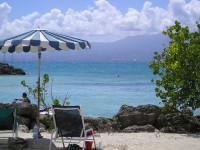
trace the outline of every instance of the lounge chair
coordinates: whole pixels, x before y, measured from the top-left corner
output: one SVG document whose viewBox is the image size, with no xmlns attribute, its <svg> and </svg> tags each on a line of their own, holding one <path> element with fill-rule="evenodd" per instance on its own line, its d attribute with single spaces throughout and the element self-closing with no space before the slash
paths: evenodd
<svg viewBox="0 0 200 150">
<path fill-rule="evenodd" d="M 17 112 L 15 108 L 0 108 L 0 134 L 4 133 L 8 134 L 6 133 L 12 133 L 12 135 L 15 139 L 16 138 L 18 137 L 18 129 L 17 116 Z M 5 138 L 7 137 L 2 137 L 1 135 L 1 138 Z"/>
<path fill-rule="evenodd" d="M 51 138 L 49 148 L 49 150 L 51 150 L 52 144 L 52 142 L 53 138 L 55 143 L 56 141 L 56 139 L 61 138 L 62 144 L 63 142 L 63 146 L 65 149 L 65 142 L 68 143 L 68 146 L 73 145 L 70 143 L 80 143 L 82 140 L 83 144 L 83 150 L 85 149 L 85 141 L 89 139 L 93 141 L 95 149 L 96 149 L 96 146 L 94 133 L 93 129 L 90 129 L 86 130 L 85 128 L 84 121 L 82 113 L 81 108 L 80 106 L 53 106 L 52 109 L 55 128 L 56 129 L 52 130 Z"/>
</svg>

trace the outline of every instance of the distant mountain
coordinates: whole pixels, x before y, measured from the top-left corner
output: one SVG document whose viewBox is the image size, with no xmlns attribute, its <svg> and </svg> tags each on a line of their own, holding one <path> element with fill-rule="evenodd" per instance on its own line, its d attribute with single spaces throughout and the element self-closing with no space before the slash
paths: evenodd
<svg viewBox="0 0 200 150">
<path fill-rule="evenodd" d="M 121 40 L 109 43 L 103 43 L 93 42 L 91 43 L 92 47 L 91 49 L 87 50 L 70 50 L 66 52 L 65 51 L 53 52 L 43 52 L 42 55 L 42 61 L 48 61 L 46 60 L 57 61 L 148 61 L 152 60 L 154 51 L 161 52 L 164 48 L 163 44 L 164 44 L 168 45 L 169 41 L 168 37 L 163 35 L 164 34 L 158 34 L 156 35 L 145 35 L 131 36 Z M 12 57 L 13 61 L 22 60 L 26 61 L 28 60 L 32 61 L 33 60 L 37 61 L 37 54 L 29 53 L 21 53 L 19 54 L 15 53 Z M 11 54 L 6 54 L 5 58 L 7 62 L 11 60 L 11 58 Z M 0 55 L 3 56 L 3 54 Z"/>
<path fill-rule="evenodd" d="M 128 37 L 124 39 L 115 42 L 109 43 L 92 43 L 92 50 L 89 55 L 92 58 L 100 60 L 119 60 L 138 61 L 148 61 L 152 60 L 155 51 L 159 52 L 163 52 L 162 51 L 164 47 L 163 44 L 164 44 L 168 45 L 169 41 L 168 37 L 167 37 L 162 34 L 158 34 L 156 35 L 144 35 Z"/>
</svg>

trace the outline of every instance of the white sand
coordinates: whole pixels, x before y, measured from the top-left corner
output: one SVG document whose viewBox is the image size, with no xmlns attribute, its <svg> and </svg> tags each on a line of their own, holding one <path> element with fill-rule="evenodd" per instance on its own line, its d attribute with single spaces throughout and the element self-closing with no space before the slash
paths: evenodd
<svg viewBox="0 0 200 150">
<path fill-rule="evenodd" d="M 200 134 L 169 134 L 157 132 L 153 132 L 155 133 L 101 133 L 102 141 L 102 146 L 104 150 L 199 150 L 200 148 Z M 19 132 L 19 137 L 27 139 L 29 139 L 29 144 L 30 148 L 28 149 L 48 149 L 50 136 L 50 133 L 42 133 L 43 139 L 44 140 L 32 140 L 32 134 L 30 133 L 23 133 Z M 52 149 L 57 150 L 61 150 L 62 148 L 62 144 L 60 143 L 55 143 L 55 148 Z M 99 141 L 98 137 L 97 139 L 97 143 Z M 0 136 L 2 135 L 1 133 Z"/>
<path fill-rule="evenodd" d="M 103 145 L 105 150 L 199 150 L 200 148 L 200 135 L 196 135 L 192 134 L 193 135 L 179 134 L 169 134 L 159 133 L 154 132 L 156 133 L 122 133 L 106 134 L 102 134 L 103 141 Z"/>
</svg>

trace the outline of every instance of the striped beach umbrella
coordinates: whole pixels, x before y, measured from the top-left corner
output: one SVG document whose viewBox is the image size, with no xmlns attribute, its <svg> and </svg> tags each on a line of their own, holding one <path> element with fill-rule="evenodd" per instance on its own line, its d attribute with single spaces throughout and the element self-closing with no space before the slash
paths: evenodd
<svg viewBox="0 0 200 150">
<path fill-rule="evenodd" d="M 73 50 L 78 49 L 76 50 L 83 49 L 87 49 L 91 47 L 90 43 L 87 41 L 81 39 L 68 36 L 56 33 L 50 32 L 46 30 L 40 29 L 36 29 L 13 37 L 2 40 L 0 40 L 0 51 L 4 53 L 8 53 L 6 52 L 12 53 L 17 52 L 15 53 L 28 52 L 34 52 L 38 53 L 38 115 L 39 117 L 40 99 L 40 74 L 41 56 L 41 52 L 46 51 L 58 51 L 63 50 L 67 51 L 68 50 Z M 39 124 L 39 119 L 38 122 Z"/>
</svg>

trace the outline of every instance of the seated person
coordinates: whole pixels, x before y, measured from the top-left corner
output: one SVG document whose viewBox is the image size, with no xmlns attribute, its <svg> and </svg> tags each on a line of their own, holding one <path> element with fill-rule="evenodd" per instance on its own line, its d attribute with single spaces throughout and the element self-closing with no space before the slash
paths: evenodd
<svg viewBox="0 0 200 150">
<path fill-rule="evenodd" d="M 22 94 L 23 100 L 22 98 L 22 103 L 29 103 L 30 105 L 31 102 L 29 98 L 28 98 L 26 93 L 25 92 Z"/>
</svg>

